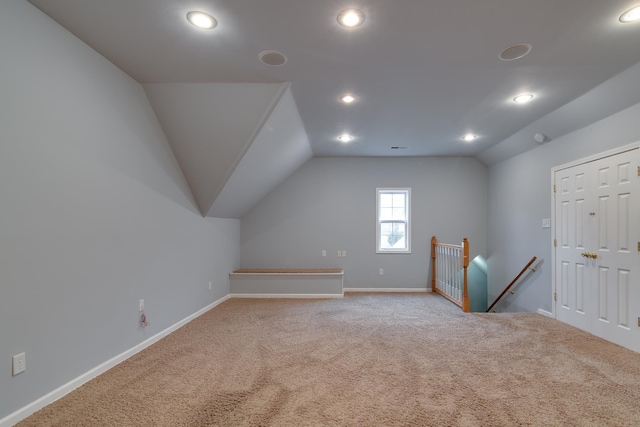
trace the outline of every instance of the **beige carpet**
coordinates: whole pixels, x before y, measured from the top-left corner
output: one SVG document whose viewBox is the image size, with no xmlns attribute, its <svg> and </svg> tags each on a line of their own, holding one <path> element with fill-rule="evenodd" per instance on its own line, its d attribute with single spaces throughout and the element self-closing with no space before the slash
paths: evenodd
<svg viewBox="0 0 640 427">
<path fill-rule="evenodd" d="M 467 315 L 439 296 L 428 294 L 353 294 L 339 300 L 229 300 L 144 351 L 23 421 L 19 426 L 441 426 L 640 426 L 640 355 L 538 314 L 497 314 Z"/>
</svg>

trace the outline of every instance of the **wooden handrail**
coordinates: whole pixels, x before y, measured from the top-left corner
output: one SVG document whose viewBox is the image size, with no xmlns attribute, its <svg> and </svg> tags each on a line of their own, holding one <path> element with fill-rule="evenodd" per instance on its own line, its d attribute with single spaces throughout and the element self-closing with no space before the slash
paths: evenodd
<svg viewBox="0 0 640 427">
<path fill-rule="evenodd" d="M 534 256 L 511 282 L 495 300 L 486 310 L 487 313 L 491 311 L 491 310 L 500 300 L 510 289 L 536 260 L 538 257 Z M 533 268 L 532 271 L 536 271 Z"/>
</svg>

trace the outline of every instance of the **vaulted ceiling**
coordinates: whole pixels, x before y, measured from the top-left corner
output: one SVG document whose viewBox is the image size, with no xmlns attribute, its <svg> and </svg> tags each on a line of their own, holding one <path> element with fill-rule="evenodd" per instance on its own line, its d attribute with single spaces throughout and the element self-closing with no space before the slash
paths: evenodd
<svg viewBox="0 0 640 427">
<path fill-rule="evenodd" d="M 240 217 L 259 199 L 311 156 L 476 156 L 488 166 L 531 147 L 534 133 L 542 133 L 553 139 L 573 129 L 595 113 L 564 113 L 552 118 L 561 108 L 640 61 L 640 22 L 622 24 L 618 18 L 625 11 L 639 4 L 640 0 L 399 0 L 321 1 L 275 0 L 29 0 L 35 5 L 143 85 L 204 215 Z M 636 95 L 627 99 L 619 86 L 612 102 L 610 90 L 594 100 L 597 114 L 610 114 L 640 100 Z M 207 12 L 217 19 L 217 26 L 210 30 L 199 30 L 186 21 L 186 14 L 194 9 Z M 335 18 L 341 10 L 352 6 L 364 12 L 364 24 L 354 28 L 341 27 Z M 520 42 L 532 45 L 530 53 L 520 59 L 505 61 L 499 57 L 502 50 Z M 281 66 L 271 66 L 259 61 L 259 53 L 271 50 L 282 53 L 288 60 Z M 532 93 L 535 99 L 521 106 L 512 101 L 519 93 Z M 338 100 L 343 93 L 355 94 L 357 100 L 348 106 Z M 349 144 L 338 141 L 337 137 L 346 132 L 354 138 Z M 637 94 L 638 81 L 629 76 L 632 92 Z M 469 132 L 477 137 L 472 143 L 461 140 Z"/>
</svg>

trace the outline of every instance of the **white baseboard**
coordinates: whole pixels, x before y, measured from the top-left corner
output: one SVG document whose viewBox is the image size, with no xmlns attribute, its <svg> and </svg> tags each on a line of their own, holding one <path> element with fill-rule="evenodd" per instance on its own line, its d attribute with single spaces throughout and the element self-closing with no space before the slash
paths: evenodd
<svg viewBox="0 0 640 427">
<path fill-rule="evenodd" d="M 229 294 L 189 316 L 144 341 L 130 349 L 112 358 L 74 379 L 24 407 L 1 419 L 0 420 L 0 427 L 9 427 L 14 425 L 39 410 L 59 399 L 75 389 L 127 359 L 158 341 L 192 320 L 196 318 L 230 298 Z"/>
<path fill-rule="evenodd" d="M 554 318 L 553 314 L 552 313 L 545 310 L 539 308 L 537 311 L 537 313 L 547 317 Z"/>
<path fill-rule="evenodd" d="M 277 294 L 273 293 L 267 294 L 228 294 L 229 298 L 255 298 L 259 299 L 274 298 L 284 298 L 307 299 L 315 299 L 338 298 L 343 298 L 344 294 Z"/>
<path fill-rule="evenodd" d="M 344 288 L 344 292 L 373 292 L 396 293 L 407 293 L 422 292 L 420 293 L 432 292 L 431 288 Z"/>
<path fill-rule="evenodd" d="M 5 417 L 0 420 L 0 427 L 11 427 L 39 410 L 52 403 L 84 384 L 141 351 L 208 311 L 227 300 L 233 298 L 291 298 L 306 299 L 313 298 L 317 299 L 336 298 L 342 298 L 344 294 L 228 294 L 180 321 L 131 348 L 108 360 L 74 379 L 36 400 Z M 431 292 L 431 289 L 421 288 L 345 288 L 343 292 L 394 292 L 398 293 L 421 292 Z"/>
</svg>

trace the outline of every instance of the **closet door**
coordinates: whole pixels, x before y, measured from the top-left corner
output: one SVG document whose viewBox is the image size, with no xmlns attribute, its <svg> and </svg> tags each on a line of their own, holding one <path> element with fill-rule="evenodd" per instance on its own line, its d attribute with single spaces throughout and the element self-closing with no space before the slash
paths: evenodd
<svg viewBox="0 0 640 427">
<path fill-rule="evenodd" d="M 635 150 L 610 156 L 587 163 L 555 171 L 554 178 L 556 187 L 555 198 L 556 249 L 555 254 L 555 291 L 557 295 L 555 310 L 557 319 L 629 348 L 640 351 L 640 330 L 637 323 L 640 312 L 640 293 L 638 279 L 640 256 L 638 251 L 640 214 L 638 199 L 640 150 Z"/>
<path fill-rule="evenodd" d="M 589 293 L 588 275 L 587 270 L 590 259 L 585 257 L 590 238 L 588 234 L 589 202 L 588 189 L 592 185 L 589 181 L 591 177 L 589 164 L 583 164 L 567 169 L 557 171 L 555 175 L 555 182 L 556 198 L 555 202 L 556 246 L 555 267 L 556 301 L 556 315 L 557 319 L 582 329 L 589 331 L 593 309 Z"/>
<path fill-rule="evenodd" d="M 589 332 L 626 347 L 640 350 L 638 322 L 640 303 L 640 298 L 638 277 L 640 258 L 638 250 L 639 235 L 638 229 L 640 209 L 638 209 L 638 181 L 639 149 L 634 151 L 605 158 L 594 162 L 592 172 L 595 176 L 595 184 L 591 192 L 594 205 L 589 226 L 594 234 L 591 249 L 598 257 L 592 260 L 591 277 L 595 310 L 595 320 Z"/>
</svg>

